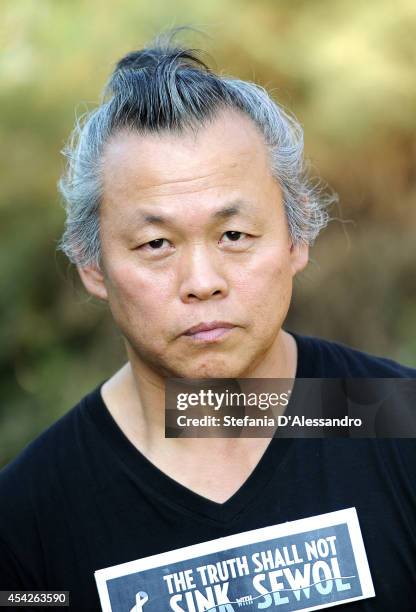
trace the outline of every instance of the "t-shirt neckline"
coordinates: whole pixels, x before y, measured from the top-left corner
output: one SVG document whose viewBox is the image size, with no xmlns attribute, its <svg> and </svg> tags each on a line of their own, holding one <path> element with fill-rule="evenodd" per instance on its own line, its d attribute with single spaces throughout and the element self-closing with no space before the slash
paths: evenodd
<svg viewBox="0 0 416 612">
<path fill-rule="evenodd" d="M 172 507 L 180 508 L 186 514 L 223 524 L 235 520 L 243 513 L 254 505 L 261 497 L 261 493 L 273 476 L 277 468 L 287 455 L 294 441 L 290 439 L 272 439 L 251 473 L 237 491 L 223 503 L 216 502 L 195 492 L 163 472 L 140 452 L 122 431 L 108 409 L 101 395 L 103 382 L 85 398 L 84 409 L 92 424 L 97 428 L 108 444 L 109 450 L 115 454 L 125 470 L 140 489 L 145 490 L 159 502 Z M 298 347 L 298 360 L 296 377 L 305 376 L 307 369 L 303 363 L 304 359 L 302 338 L 291 332 L 295 339 Z"/>
</svg>

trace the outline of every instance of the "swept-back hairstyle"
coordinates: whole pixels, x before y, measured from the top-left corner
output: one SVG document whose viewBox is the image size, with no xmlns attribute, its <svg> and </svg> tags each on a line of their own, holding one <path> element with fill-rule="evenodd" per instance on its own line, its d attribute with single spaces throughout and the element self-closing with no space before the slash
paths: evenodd
<svg viewBox="0 0 416 612">
<path fill-rule="evenodd" d="M 141 134 L 170 131 L 179 132 L 189 129 L 198 129 L 223 109 L 237 109 L 251 118 L 263 135 L 269 154 L 272 173 L 282 190 L 289 231 L 293 242 L 311 244 L 328 221 L 327 207 L 336 197 L 324 193 L 316 182 L 310 180 L 307 173 L 303 150 L 303 131 L 296 119 L 281 108 L 262 87 L 257 84 L 215 74 L 201 59 L 200 52 L 174 44 L 174 34 L 161 36 L 152 45 L 128 54 L 118 62 L 104 90 L 101 104 L 77 122 L 71 137 L 64 151 L 67 161 L 66 170 L 59 183 L 67 214 L 65 228 L 59 247 L 71 261 L 81 267 L 92 264 L 99 266 L 101 258 L 99 208 L 102 195 L 102 156 L 104 146 L 112 135 L 123 129 L 134 130 Z"/>
</svg>

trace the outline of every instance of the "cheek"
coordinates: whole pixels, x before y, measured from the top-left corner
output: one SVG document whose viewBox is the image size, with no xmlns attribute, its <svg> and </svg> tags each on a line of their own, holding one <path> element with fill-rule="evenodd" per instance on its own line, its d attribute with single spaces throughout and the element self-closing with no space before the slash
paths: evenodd
<svg viewBox="0 0 416 612">
<path fill-rule="evenodd" d="M 291 295 L 292 279 L 289 254 L 275 247 L 268 247 L 240 267 L 235 277 L 235 286 L 244 303 L 260 312 L 264 312 L 270 309 L 275 311 L 289 300 Z"/>
<path fill-rule="evenodd" d="M 126 264 L 113 266 L 108 274 L 109 296 L 110 307 L 114 315 L 120 317 L 137 327 L 147 329 L 156 327 L 166 318 L 167 312 L 166 303 L 170 294 L 171 284 L 169 277 L 157 277 L 152 273 L 146 270 L 138 270 L 137 267 Z"/>
</svg>

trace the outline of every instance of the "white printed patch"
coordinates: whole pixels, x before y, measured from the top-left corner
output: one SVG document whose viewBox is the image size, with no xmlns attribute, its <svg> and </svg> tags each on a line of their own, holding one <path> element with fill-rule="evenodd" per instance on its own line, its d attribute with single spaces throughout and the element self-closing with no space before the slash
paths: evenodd
<svg viewBox="0 0 416 612">
<path fill-rule="evenodd" d="M 344 603 L 372 597 L 375 595 L 360 528 L 355 508 L 342 510 L 260 529 L 253 530 L 125 563 L 96 571 L 95 576 L 103 612 L 205 612 L 234 612 L 242 607 L 248 612 L 259 610 L 286 612 L 318 610 Z"/>
</svg>

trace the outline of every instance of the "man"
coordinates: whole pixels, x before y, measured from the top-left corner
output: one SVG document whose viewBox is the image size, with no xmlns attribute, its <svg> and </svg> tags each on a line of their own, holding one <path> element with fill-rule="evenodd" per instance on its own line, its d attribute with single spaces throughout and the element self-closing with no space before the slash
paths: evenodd
<svg viewBox="0 0 416 612">
<path fill-rule="evenodd" d="M 416 451 L 413 441 L 375 440 L 297 440 L 257 438 L 174 439 L 164 437 L 164 399 L 166 378 L 238 378 L 415 377 L 415 370 L 337 344 L 286 332 L 282 327 L 291 301 L 293 277 L 308 264 L 308 247 L 327 221 L 326 202 L 310 185 L 304 171 L 301 127 L 256 85 L 214 75 L 190 51 L 162 45 L 129 54 L 119 62 L 109 82 L 102 105 L 89 116 L 68 153 L 69 168 L 60 185 L 67 206 L 67 224 L 61 247 L 76 265 L 88 293 L 107 302 L 126 345 L 128 363 L 33 442 L 0 475 L 0 589 L 69 590 L 71 610 L 100 610 L 94 575 L 96 570 L 217 538 L 351 507 L 356 507 L 377 597 L 344 605 L 347 610 L 413 610 L 416 604 L 414 573 L 416 555 L 415 470 Z"/>
</svg>

